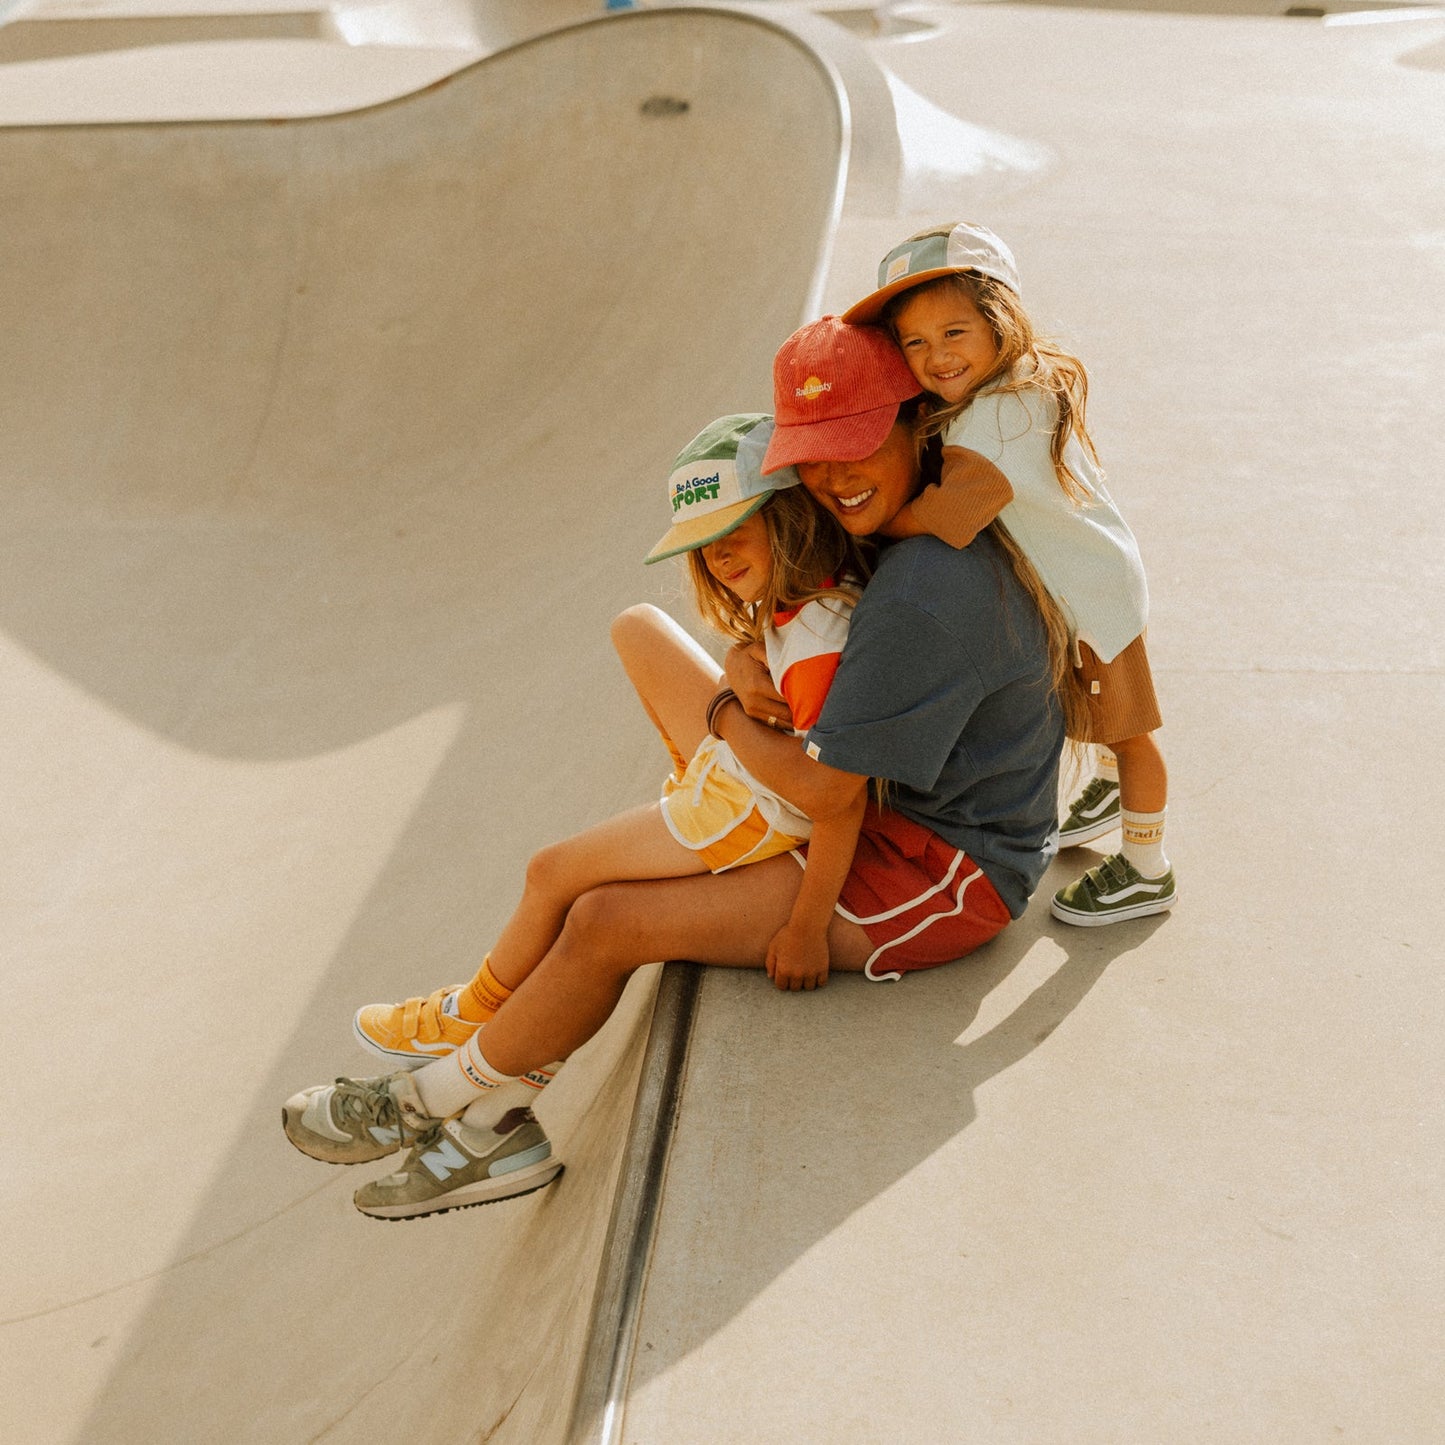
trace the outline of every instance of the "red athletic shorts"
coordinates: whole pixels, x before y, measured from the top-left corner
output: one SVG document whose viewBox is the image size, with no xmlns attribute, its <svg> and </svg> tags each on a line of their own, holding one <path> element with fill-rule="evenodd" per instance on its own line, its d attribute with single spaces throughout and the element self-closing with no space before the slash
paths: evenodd
<svg viewBox="0 0 1445 1445">
<path fill-rule="evenodd" d="M 968 855 L 922 825 L 894 811 L 880 811 L 870 802 L 866 811 L 854 859 L 836 907 L 841 916 L 860 925 L 875 948 L 864 970 L 871 980 L 897 979 L 905 972 L 932 967 L 960 958 L 1000 932 L 1011 920 L 1010 913 L 990 881 Z"/>
</svg>

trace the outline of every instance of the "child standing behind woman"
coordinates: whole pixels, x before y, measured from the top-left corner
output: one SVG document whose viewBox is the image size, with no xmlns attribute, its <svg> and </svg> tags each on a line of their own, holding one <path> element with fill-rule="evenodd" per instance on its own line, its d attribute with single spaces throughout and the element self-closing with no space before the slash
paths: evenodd
<svg viewBox="0 0 1445 1445">
<path fill-rule="evenodd" d="M 1098 771 L 1075 800 L 1060 831 L 1060 846 L 1082 844 L 1123 824 L 1122 850 L 1059 891 L 1051 903 L 1053 915 L 1070 924 L 1096 926 L 1166 911 L 1177 901 L 1176 879 L 1163 850 L 1168 774 L 1155 734 L 1161 722 L 1144 640 L 1149 603 L 1137 543 L 1106 490 L 1085 417 L 1088 378 L 1080 360 L 1036 334 L 1022 306 L 1017 268 L 1008 245 L 984 226 L 962 222 L 920 233 L 888 252 L 879 268 L 879 288 L 844 314 L 848 322 L 882 324 L 890 331 L 934 408 L 927 430 L 943 439 L 942 477 L 901 511 L 888 530 L 895 538 L 928 533 L 960 549 L 996 518 L 1005 525 L 1063 608 L 1074 636 L 1075 667 L 1089 706 L 1088 735 L 1075 740 L 1096 744 Z"/>
<path fill-rule="evenodd" d="M 329 1163 L 364 1163 L 412 1146 L 398 1170 L 356 1192 L 356 1208 L 377 1218 L 409 1218 L 528 1193 L 548 1183 L 561 1168 L 529 1107 L 560 1064 L 507 1076 L 488 1059 L 484 1027 L 556 944 L 573 903 L 605 883 L 718 873 L 792 851 L 810 837 L 803 881 L 789 916 L 767 946 L 765 969 L 780 990 L 812 989 L 826 982 L 829 969 L 828 929 L 854 854 L 867 796 L 862 778 L 848 804 L 810 821 L 751 775 L 712 730 L 716 712 L 736 695 L 723 689 L 707 711 L 708 734 L 688 761 L 667 734 L 657 659 L 681 654 L 720 684 L 723 672 L 665 613 L 645 606 L 630 609 L 614 622 L 613 637 L 625 668 L 677 765 L 660 801 L 622 814 L 538 853 L 529 866 L 521 901 L 472 981 L 400 1003 L 363 1007 L 353 1023 L 358 1040 L 399 1072 L 309 1088 L 286 1101 L 284 1131 L 300 1151 Z M 752 414 L 721 418 L 703 431 L 677 459 L 667 487 L 671 525 L 646 561 L 687 553 L 700 612 L 736 642 L 757 645 L 798 729 L 815 723 L 838 663 L 865 571 L 857 544 L 809 498 L 791 466 L 763 478 L 760 468 L 773 427 L 770 417 Z"/>
</svg>

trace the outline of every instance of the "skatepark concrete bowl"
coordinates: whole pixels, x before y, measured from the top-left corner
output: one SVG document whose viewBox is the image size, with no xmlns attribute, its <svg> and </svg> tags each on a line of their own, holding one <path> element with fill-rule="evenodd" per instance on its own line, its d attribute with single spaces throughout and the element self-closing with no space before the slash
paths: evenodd
<svg viewBox="0 0 1445 1445">
<path fill-rule="evenodd" d="M 665 521 L 661 492 L 673 453 L 713 415 L 768 404 L 771 350 L 804 316 L 836 207 L 842 121 L 829 76 L 788 36 L 742 17 L 653 15 L 542 39 L 475 65 L 415 96 L 337 117 L 269 122 L 40 127 L 0 131 L 6 343 L 15 371 L 0 403 L 8 878 L 17 902 L 4 980 L 13 1009 L 31 1014 L 58 982 L 89 1020 L 86 1080 L 58 1078 L 50 1045 L 27 1028 L 6 1049 L 12 1067 L 46 1075 L 50 1166 L 10 1176 L 8 1227 L 30 1244 L 7 1265 L 6 1392 L 29 1440 L 553 1439 L 564 1426 L 650 1007 L 650 978 L 549 1097 L 550 1124 L 570 1169 L 555 1190 L 476 1229 L 359 1229 L 349 1196 L 360 1180 L 286 1150 L 275 1125 L 279 1101 L 301 1084 L 368 1069 L 349 1037 L 353 1007 L 467 974 L 512 900 L 528 853 L 557 834 L 651 796 L 666 762 L 606 645 L 609 617 L 641 596 L 674 600 L 679 578 L 639 562 Z"/>
<path fill-rule="evenodd" d="M 122 49 L 0 60 L 0 508 L 0 833 L 7 1110 L 0 1369 L 7 1444 L 581 1440 L 572 1412 L 597 1280 L 631 1240 L 608 1232 L 632 1111 L 664 1110 L 644 1066 L 657 970 L 548 1090 L 541 1111 L 568 1170 L 554 1188 L 515 1203 L 385 1228 L 351 1209 L 357 1177 L 296 1155 L 277 1130 L 278 1104 L 297 1087 L 370 1067 L 349 1039 L 354 1007 L 465 977 L 512 904 L 527 854 L 559 833 L 653 795 L 666 761 L 607 652 L 610 615 L 639 599 L 682 610 L 679 578 L 638 561 L 659 530 L 660 484 L 677 446 L 714 414 L 767 405 L 771 350 L 804 315 L 846 307 L 898 237 L 952 214 L 987 220 L 1019 255 L 1030 311 L 1091 364 L 1090 423 L 1149 568 L 1180 905 L 1170 916 L 1098 931 L 1052 924 L 1045 898 L 1107 848 L 1059 857 L 1028 913 L 972 960 L 885 989 L 844 978 L 814 998 L 780 999 L 759 975 L 714 969 L 703 978 L 656 1229 L 607 1437 L 636 1445 L 1346 1441 L 1434 1445 L 1440 1438 L 1445 1075 L 1435 1037 L 1445 998 L 1437 909 L 1445 639 L 1439 379 L 1445 358 L 1445 24 L 1428 8 L 1288 17 L 1262 0 L 1140 7 L 909 4 L 834 56 L 805 6 L 644 11 L 515 44 L 578 5 L 453 3 L 383 46 L 280 37 Z M 397 18 L 403 5 L 333 8 L 336 24 Z"/>
</svg>

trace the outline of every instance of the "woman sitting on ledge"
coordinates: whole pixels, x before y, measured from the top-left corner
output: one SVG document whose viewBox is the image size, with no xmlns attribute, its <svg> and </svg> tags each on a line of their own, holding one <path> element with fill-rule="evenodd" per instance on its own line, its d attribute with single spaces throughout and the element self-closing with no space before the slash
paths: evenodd
<svg viewBox="0 0 1445 1445">
<path fill-rule="evenodd" d="M 558 1066 L 606 1022 L 636 968 L 675 957 L 726 967 L 767 967 L 782 987 L 815 987 L 834 969 L 889 979 L 965 956 L 1020 915 L 1055 851 L 1058 773 L 1069 657 L 1064 622 L 1006 533 L 991 528 L 962 550 L 925 535 L 885 544 L 859 602 L 822 712 L 800 739 L 763 660 L 747 645 L 729 650 L 723 672 L 676 624 L 652 607 L 630 608 L 612 628 L 621 658 L 654 723 L 685 757 L 715 735 L 758 783 L 813 822 L 861 815 L 856 851 L 819 944 L 795 949 L 778 976 L 776 944 L 791 922 L 806 870 L 787 852 L 735 869 L 589 884 L 575 860 L 605 855 L 609 822 L 539 854 L 529 867 L 524 899 L 471 984 L 359 1013 L 358 1035 L 380 1055 L 419 1069 L 307 1088 L 284 1107 L 285 1132 L 303 1152 L 332 1163 L 366 1162 L 410 1148 L 399 1169 L 357 1191 L 357 1208 L 378 1218 L 408 1218 L 527 1193 L 548 1183 L 562 1168 L 530 1108 Z M 914 426 L 917 383 L 887 334 L 826 317 L 799 330 L 780 349 L 774 367 L 776 421 L 762 471 L 794 465 L 814 503 L 854 539 L 877 536 L 924 484 Z"/>
</svg>

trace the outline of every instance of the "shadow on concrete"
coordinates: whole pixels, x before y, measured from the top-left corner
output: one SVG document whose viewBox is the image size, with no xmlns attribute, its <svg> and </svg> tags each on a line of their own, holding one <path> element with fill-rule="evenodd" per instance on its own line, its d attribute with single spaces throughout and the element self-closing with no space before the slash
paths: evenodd
<svg viewBox="0 0 1445 1445">
<path fill-rule="evenodd" d="M 543 841 L 653 794 L 664 760 L 607 646 L 607 620 L 625 604 L 678 595 L 677 580 L 639 565 L 664 520 L 660 491 L 676 448 L 713 415 L 767 403 L 772 350 L 801 319 L 834 207 L 840 137 L 831 84 L 798 46 L 745 19 L 645 15 L 520 47 L 409 100 L 338 118 L 277 124 L 81 127 L 0 131 L 7 343 L 26 362 L 0 404 L 4 660 L 17 814 L 27 821 L 11 856 L 20 897 L 3 984 L 15 1016 L 39 1016 L 64 978 L 98 1021 L 84 1080 L 61 1072 L 38 1034 L 22 1045 L 64 1127 L 51 1146 L 76 1162 L 63 1198 L 34 1177 L 11 1223 L 35 1247 L 8 1263 L 7 1393 L 34 1440 L 550 1440 L 564 1425 L 650 1003 L 648 980 L 549 1092 L 542 1112 L 569 1167 L 558 1186 L 525 1202 L 392 1230 L 358 1218 L 349 1201 L 365 1170 L 328 1170 L 288 1149 L 276 1126 L 279 1102 L 300 1085 L 368 1068 L 349 1037 L 355 1006 L 464 977 L 512 904 L 525 856 Z M 690 104 L 659 119 L 646 105 L 660 91 Z"/>
<path fill-rule="evenodd" d="M 1096 858 L 1089 850 L 1076 850 L 1050 870 L 1025 916 L 971 957 L 884 988 L 850 975 L 833 978 L 824 994 L 781 999 L 763 978 L 708 971 L 670 1179 L 670 1195 L 649 1280 L 643 1339 L 634 1363 L 633 1388 L 641 1390 L 707 1341 L 833 1232 L 862 1211 L 875 1211 L 890 1189 L 969 1129 L 978 1117 L 978 1093 L 1048 1041 L 1114 964 L 1144 946 L 1166 916 L 1095 931 L 1065 927 L 1050 920 L 1046 903 L 1051 893 Z M 978 1028 L 991 995 L 1005 988 L 1041 942 L 1063 955 L 1000 1019 Z M 908 1229 L 908 1221 L 896 1218 L 879 1227 Z"/>
</svg>

